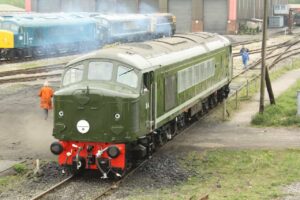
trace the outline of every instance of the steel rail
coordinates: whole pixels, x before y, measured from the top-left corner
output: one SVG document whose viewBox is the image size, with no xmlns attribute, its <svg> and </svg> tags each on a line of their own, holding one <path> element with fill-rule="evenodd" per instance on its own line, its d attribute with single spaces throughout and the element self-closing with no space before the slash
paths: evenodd
<svg viewBox="0 0 300 200">
<path fill-rule="evenodd" d="M 66 63 L 60 63 L 62 64 L 48 65 L 47 65 L 39 67 L 23 69 L 13 70 L 6 71 L 0 72 L 0 77 L 10 76 L 14 75 L 23 74 L 33 74 L 45 72 L 53 71 L 61 69 L 63 69 L 63 68 Z"/>
<path fill-rule="evenodd" d="M 40 199 L 46 195 L 52 192 L 56 189 L 57 189 L 70 181 L 76 176 L 74 175 L 72 175 L 62 181 L 53 186 L 47 190 L 37 195 L 30 200 L 36 200 Z"/>
<path fill-rule="evenodd" d="M 52 74 L 48 74 L 38 75 L 22 77 L 16 77 L 10 78 L 0 79 L 0 84 L 9 83 L 23 82 L 34 81 L 39 79 L 43 79 L 59 77 L 61 76 L 61 73 L 56 73 Z"/>
<path fill-rule="evenodd" d="M 275 57 L 278 56 L 273 62 L 275 62 L 276 61 L 276 63 L 270 65 L 269 68 L 271 68 L 280 61 L 284 60 L 284 59 L 280 59 L 282 56 L 291 52 L 294 52 L 296 50 L 300 50 L 300 47 L 295 49 L 290 50 L 290 48 L 294 46 L 299 43 L 300 43 L 300 41 L 296 41 L 295 43 L 290 44 L 286 50 L 280 53 L 276 53 L 278 54 L 268 56 L 267 59 L 270 59 Z M 253 69 L 258 65 L 261 63 L 261 57 L 259 60 L 255 61 L 255 62 L 250 64 L 250 66 L 246 69 L 243 70 L 239 73 L 233 76 L 233 80 L 234 79 L 247 72 L 248 70 Z M 300 54 L 299 53 L 299 52 L 295 53 L 291 54 L 294 55 Z M 284 57 L 285 59 L 289 57 L 292 55 L 288 55 L 289 56 Z M 278 62 L 275 60 L 279 60 Z"/>
</svg>

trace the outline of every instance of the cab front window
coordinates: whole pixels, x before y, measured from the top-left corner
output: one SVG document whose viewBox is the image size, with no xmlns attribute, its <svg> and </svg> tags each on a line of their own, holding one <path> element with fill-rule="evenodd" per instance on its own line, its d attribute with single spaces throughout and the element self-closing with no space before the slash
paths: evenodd
<svg viewBox="0 0 300 200">
<path fill-rule="evenodd" d="M 123 66 L 119 66 L 118 68 L 117 77 L 117 82 L 133 88 L 137 88 L 138 84 L 138 77 L 136 73 L 135 73 L 133 68 L 128 68 Z"/>
<path fill-rule="evenodd" d="M 90 80 L 107 81 L 111 80 L 112 78 L 113 68 L 113 64 L 109 62 L 90 62 L 89 64 L 88 75 L 88 79 Z"/>
<path fill-rule="evenodd" d="M 83 76 L 84 65 L 79 65 L 72 67 L 67 70 L 64 76 L 63 81 L 63 85 L 65 86 L 73 83 L 80 82 L 82 80 Z"/>
<path fill-rule="evenodd" d="M 18 33 L 19 31 L 19 26 L 15 24 L 7 22 L 3 22 L 5 23 L 2 23 L 2 29 L 11 31 L 15 33 Z"/>
<path fill-rule="evenodd" d="M 11 24 L 10 29 L 12 32 L 17 33 L 19 32 L 19 26 L 14 24 Z"/>
</svg>

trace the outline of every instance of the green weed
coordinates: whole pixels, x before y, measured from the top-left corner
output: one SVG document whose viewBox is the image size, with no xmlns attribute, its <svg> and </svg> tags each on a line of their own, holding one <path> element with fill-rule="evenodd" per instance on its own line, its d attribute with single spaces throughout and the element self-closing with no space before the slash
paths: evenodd
<svg viewBox="0 0 300 200">
<path fill-rule="evenodd" d="M 14 170 L 19 174 L 23 174 L 27 172 L 27 169 L 26 165 L 25 165 L 21 163 L 19 164 L 15 164 L 13 167 Z"/>
</svg>

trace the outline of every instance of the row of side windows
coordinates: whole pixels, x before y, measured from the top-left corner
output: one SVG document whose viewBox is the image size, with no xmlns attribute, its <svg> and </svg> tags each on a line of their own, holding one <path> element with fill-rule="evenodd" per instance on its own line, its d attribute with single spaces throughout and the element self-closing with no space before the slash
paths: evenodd
<svg viewBox="0 0 300 200">
<path fill-rule="evenodd" d="M 208 60 L 197 64 L 177 72 L 178 81 L 177 82 L 177 88 L 178 88 L 177 92 L 180 93 L 214 76 L 215 74 L 215 63 L 214 59 L 210 59 Z"/>
</svg>

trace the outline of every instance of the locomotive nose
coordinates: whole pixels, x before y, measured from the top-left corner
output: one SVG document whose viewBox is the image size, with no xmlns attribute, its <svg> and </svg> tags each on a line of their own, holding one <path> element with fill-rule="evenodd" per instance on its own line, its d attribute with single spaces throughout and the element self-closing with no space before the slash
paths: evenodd
<svg viewBox="0 0 300 200">
<path fill-rule="evenodd" d="M 0 48 L 14 48 L 14 33 L 10 31 L 2 30 L 0 30 Z"/>
</svg>

